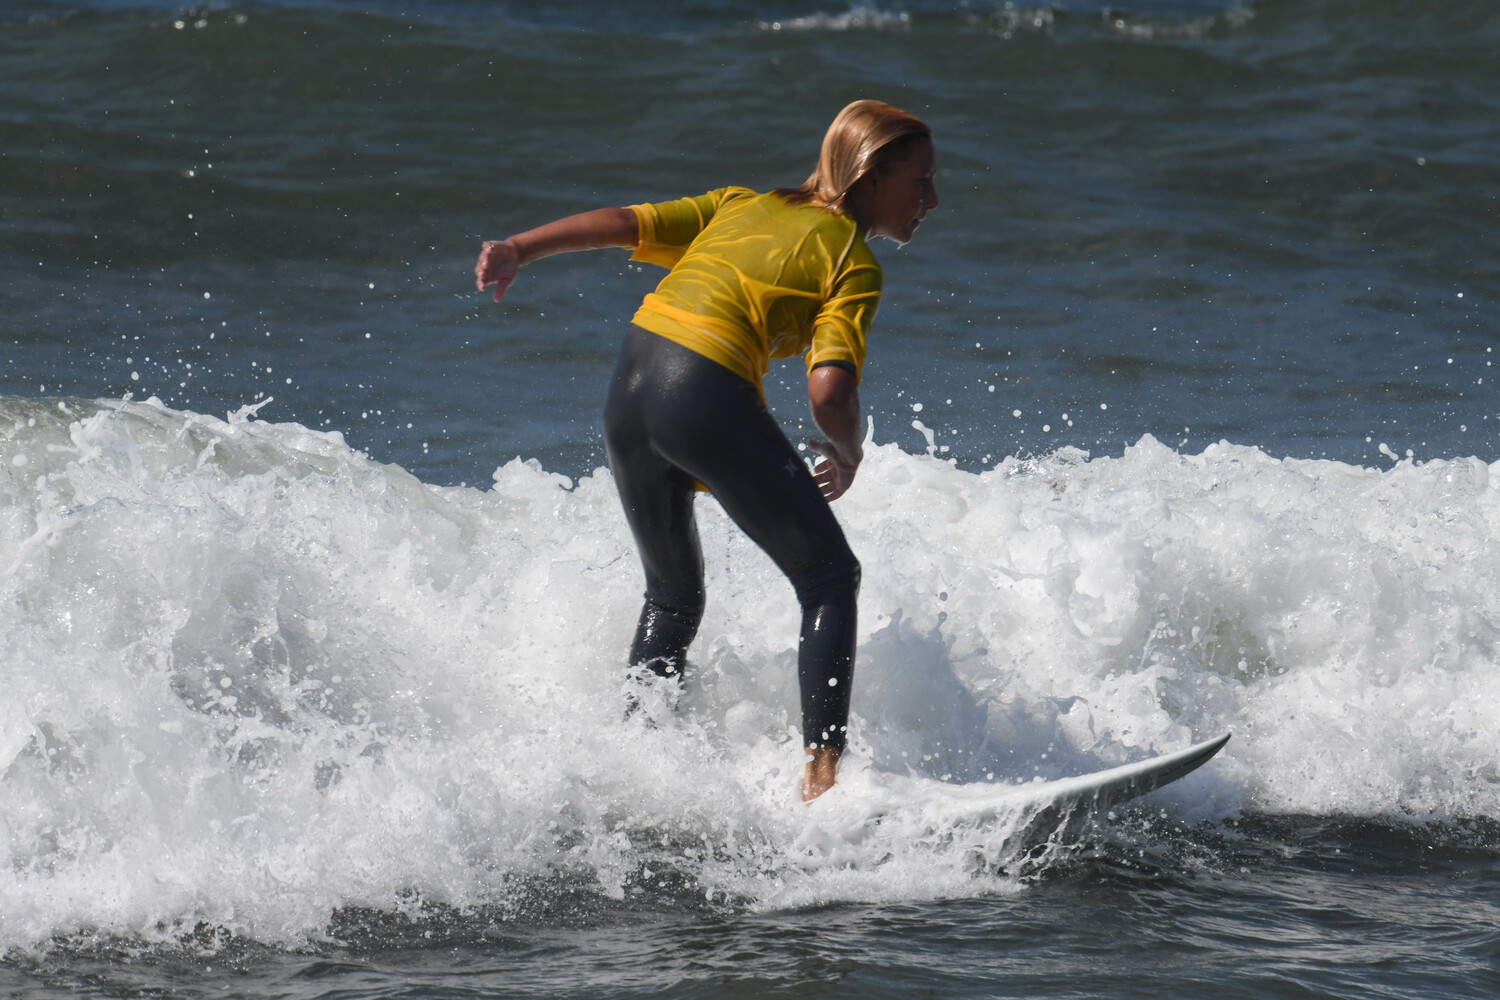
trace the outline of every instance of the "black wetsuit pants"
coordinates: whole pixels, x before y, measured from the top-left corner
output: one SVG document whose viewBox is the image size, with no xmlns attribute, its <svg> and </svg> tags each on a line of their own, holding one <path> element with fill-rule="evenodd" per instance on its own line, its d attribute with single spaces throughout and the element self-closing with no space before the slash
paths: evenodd
<svg viewBox="0 0 1500 1000">
<path fill-rule="evenodd" d="M 646 572 L 645 599 L 629 662 L 667 677 L 680 672 L 687 647 L 697 633 L 704 607 L 704 566 L 693 509 L 696 481 L 702 482 L 741 529 L 767 553 L 792 582 L 802 609 L 798 665 L 805 745 L 844 749 L 856 637 L 856 602 L 861 568 L 807 467 L 765 407 L 755 387 L 716 362 L 632 324 L 625 336 L 604 412 L 608 458 Z"/>
</svg>

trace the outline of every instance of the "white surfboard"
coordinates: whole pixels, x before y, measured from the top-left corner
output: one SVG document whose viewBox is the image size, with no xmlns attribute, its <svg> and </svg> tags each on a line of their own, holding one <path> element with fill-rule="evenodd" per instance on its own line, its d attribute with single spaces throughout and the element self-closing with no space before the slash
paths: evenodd
<svg viewBox="0 0 1500 1000">
<path fill-rule="evenodd" d="M 1230 740 L 1232 733 L 1224 734 L 1175 752 L 1085 775 L 1017 786 L 973 785 L 949 786 L 948 799 L 973 807 L 973 811 L 981 813 L 990 808 L 1008 811 L 1045 807 L 1068 813 L 1082 807 L 1095 814 L 1105 811 L 1114 805 L 1135 798 L 1183 777 L 1209 761 Z"/>
<path fill-rule="evenodd" d="M 955 785 L 928 779 L 887 776 L 875 783 L 880 790 L 873 796 L 859 796 L 866 811 L 864 821 L 878 824 L 894 822 L 919 828 L 976 828 L 998 823 L 1008 830 L 1007 841 L 1034 843 L 1081 822 L 1106 814 L 1110 807 L 1145 794 L 1188 775 L 1214 757 L 1232 737 L 1226 733 L 1175 752 L 1081 776 L 1017 785 L 974 783 Z"/>
</svg>

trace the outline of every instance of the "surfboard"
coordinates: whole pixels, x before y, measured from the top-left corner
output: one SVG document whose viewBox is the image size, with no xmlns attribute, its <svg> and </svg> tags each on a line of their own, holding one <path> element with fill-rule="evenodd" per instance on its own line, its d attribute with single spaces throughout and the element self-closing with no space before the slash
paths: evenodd
<svg viewBox="0 0 1500 1000">
<path fill-rule="evenodd" d="M 982 810 L 990 805 L 1007 809 L 1049 807 L 1066 812 L 1085 806 L 1090 812 L 1100 813 L 1114 805 L 1140 796 L 1186 776 L 1213 758 L 1233 735 L 1225 733 L 1179 751 L 1085 775 L 1015 786 L 1002 786 L 971 784 L 951 787 L 951 798 Z"/>
<path fill-rule="evenodd" d="M 860 797 L 867 812 L 862 818 L 865 823 L 896 823 L 916 829 L 974 829 L 999 825 L 1007 830 L 1006 840 L 1014 844 L 1035 844 L 1107 814 L 1111 807 L 1146 794 L 1190 774 L 1213 758 L 1231 740 L 1230 732 L 1180 750 L 1089 774 L 1019 785 L 979 783 L 954 784 L 923 778 L 886 775 L 876 781 L 876 794 Z"/>
</svg>

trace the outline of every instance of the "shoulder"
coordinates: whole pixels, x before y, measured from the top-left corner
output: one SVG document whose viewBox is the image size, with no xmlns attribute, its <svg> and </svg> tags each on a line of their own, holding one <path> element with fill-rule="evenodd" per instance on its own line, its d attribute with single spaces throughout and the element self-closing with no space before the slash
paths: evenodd
<svg viewBox="0 0 1500 1000">
<path fill-rule="evenodd" d="M 707 196 L 712 198 L 721 206 L 736 202 L 742 202 L 765 197 L 748 187 L 729 186 L 709 192 Z"/>
<path fill-rule="evenodd" d="M 781 192 L 772 191 L 755 196 L 757 203 L 765 206 L 767 211 L 800 229 L 818 233 L 823 238 L 833 242 L 846 243 L 857 236 L 858 226 L 852 217 L 817 204 L 789 201 Z"/>
<path fill-rule="evenodd" d="M 727 217 L 737 215 L 739 211 L 756 203 L 761 196 L 747 187 L 729 186 L 712 190 L 700 195 L 683 200 L 694 204 L 701 221 L 706 224 L 710 219 L 717 217 Z"/>
</svg>

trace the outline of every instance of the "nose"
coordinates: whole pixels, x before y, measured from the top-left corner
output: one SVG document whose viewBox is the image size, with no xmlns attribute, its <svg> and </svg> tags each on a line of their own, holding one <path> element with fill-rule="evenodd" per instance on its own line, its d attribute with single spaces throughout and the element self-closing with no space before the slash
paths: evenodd
<svg viewBox="0 0 1500 1000">
<path fill-rule="evenodd" d="M 929 180 L 927 187 L 926 196 L 924 200 L 927 210 L 930 211 L 938 206 L 939 201 L 934 181 Z"/>
</svg>

